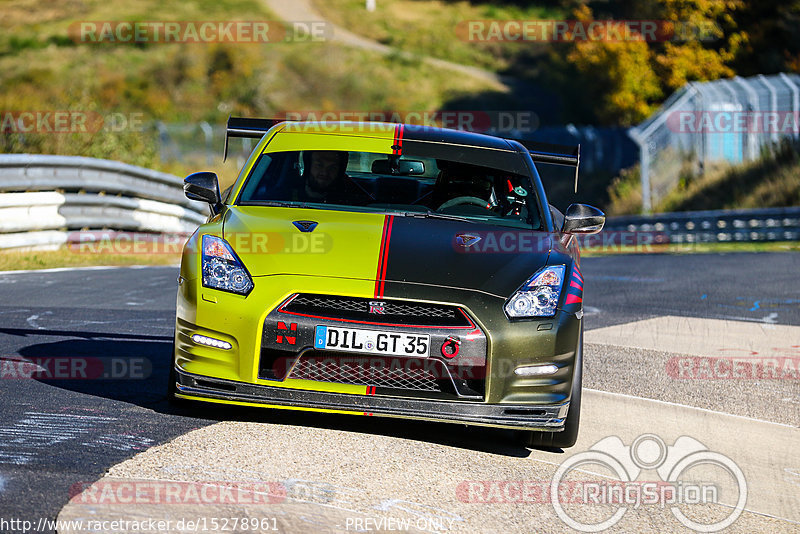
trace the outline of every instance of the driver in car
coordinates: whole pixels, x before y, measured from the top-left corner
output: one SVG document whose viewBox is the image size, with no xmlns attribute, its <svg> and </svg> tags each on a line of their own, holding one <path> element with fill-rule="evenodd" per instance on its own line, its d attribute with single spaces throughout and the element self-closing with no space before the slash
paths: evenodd
<svg viewBox="0 0 800 534">
<path fill-rule="evenodd" d="M 326 203 L 343 204 L 362 204 L 367 202 L 371 196 L 350 178 L 345 173 L 348 161 L 348 153 L 344 151 L 304 151 L 302 155 L 303 161 L 303 172 L 299 186 L 291 192 L 291 200 Z"/>
<path fill-rule="evenodd" d="M 462 164 L 457 162 L 438 160 L 437 163 L 441 171 L 434 188 L 432 201 L 435 210 L 462 205 L 482 206 L 485 210 L 489 208 L 493 194 L 492 185 L 490 181 L 479 173 L 474 166 Z"/>
</svg>

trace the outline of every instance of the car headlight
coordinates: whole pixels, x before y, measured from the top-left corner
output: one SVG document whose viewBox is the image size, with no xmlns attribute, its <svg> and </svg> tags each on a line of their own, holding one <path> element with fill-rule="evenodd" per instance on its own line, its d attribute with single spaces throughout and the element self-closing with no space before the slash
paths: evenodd
<svg viewBox="0 0 800 534">
<path fill-rule="evenodd" d="M 523 284 L 507 302 L 504 307 L 506 315 L 510 318 L 533 317 L 547 317 L 555 315 L 556 309 L 559 301 L 565 270 L 565 265 L 543 267 L 536 274 Z"/>
<path fill-rule="evenodd" d="M 227 242 L 219 237 L 205 234 L 202 239 L 202 286 L 243 295 L 249 294 L 254 285 L 251 277 L 241 261 Z"/>
</svg>

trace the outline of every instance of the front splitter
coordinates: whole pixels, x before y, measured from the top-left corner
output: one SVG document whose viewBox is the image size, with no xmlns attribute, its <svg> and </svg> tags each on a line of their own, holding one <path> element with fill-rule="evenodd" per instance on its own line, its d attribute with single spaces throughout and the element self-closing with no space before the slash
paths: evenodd
<svg viewBox="0 0 800 534">
<path fill-rule="evenodd" d="M 175 368 L 176 388 L 179 397 L 192 400 L 254 404 L 268 407 L 343 412 L 432 421 L 468 424 L 491 427 L 529 430 L 562 431 L 569 403 L 550 405 L 489 404 L 472 401 L 431 400 L 427 399 L 347 394 L 285 388 L 251 384 L 190 374 Z"/>
</svg>

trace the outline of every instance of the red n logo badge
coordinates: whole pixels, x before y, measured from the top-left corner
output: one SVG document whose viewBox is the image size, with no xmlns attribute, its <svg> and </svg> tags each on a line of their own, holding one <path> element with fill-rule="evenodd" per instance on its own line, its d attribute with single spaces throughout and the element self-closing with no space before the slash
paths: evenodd
<svg viewBox="0 0 800 534">
<path fill-rule="evenodd" d="M 294 345 L 296 344 L 296 339 L 297 323 L 290 323 L 289 328 L 283 321 L 279 322 L 277 327 L 278 333 L 275 341 L 279 344 L 284 344 L 284 339 L 287 344 Z M 282 332 L 287 332 L 283 335 Z"/>
</svg>

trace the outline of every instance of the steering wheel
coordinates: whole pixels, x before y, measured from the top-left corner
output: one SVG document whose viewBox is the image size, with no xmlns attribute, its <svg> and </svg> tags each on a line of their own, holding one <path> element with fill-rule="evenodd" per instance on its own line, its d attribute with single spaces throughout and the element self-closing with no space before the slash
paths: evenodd
<svg viewBox="0 0 800 534">
<path fill-rule="evenodd" d="M 487 202 L 486 200 L 471 196 L 459 196 L 461 197 L 456 197 L 445 202 L 438 207 L 436 211 L 440 211 L 444 209 L 459 205 L 463 205 L 466 204 L 479 206 L 487 209 Z"/>
</svg>

